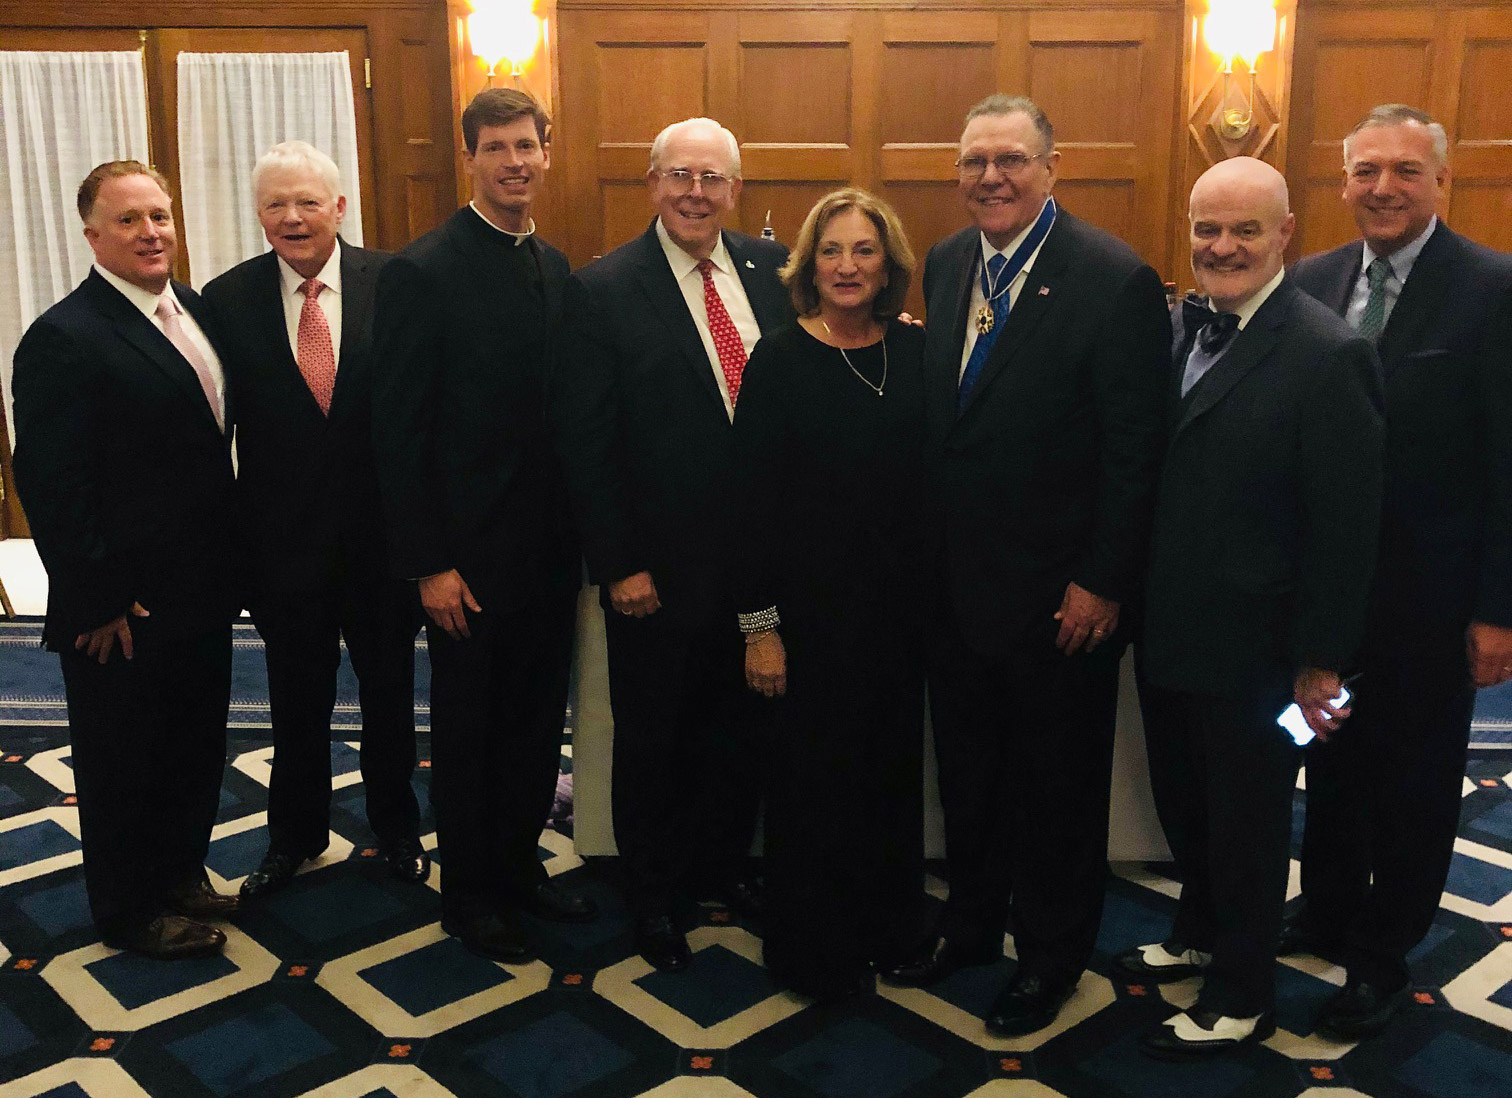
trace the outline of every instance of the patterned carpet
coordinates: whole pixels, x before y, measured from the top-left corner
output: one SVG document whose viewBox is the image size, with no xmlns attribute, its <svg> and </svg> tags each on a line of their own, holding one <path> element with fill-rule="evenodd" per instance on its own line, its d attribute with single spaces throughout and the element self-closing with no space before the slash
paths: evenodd
<svg viewBox="0 0 1512 1098">
<path fill-rule="evenodd" d="M 1124 985 L 1106 976 L 1113 952 L 1163 936 L 1178 886 L 1156 867 L 1115 866 L 1098 956 L 1055 1027 L 1011 1042 L 987 1037 L 979 1019 L 1014 962 L 966 971 L 928 992 L 887 988 L 842 1006 L 817 1007 L 772 988 L 760 966 L 759 928 L 713 906 L 690 911 L 695 965 L 677 977 L 654 972 L 633 953 L 611 863 L 583 864 L 565 831 L 543 831 L 540 853 L 549 871 L 594 895 L 605 911 L 597 923 L 569 927 L 535 924 L 543 959 L 511 968 L 476 959 L 440 932 L 434 892 L 388 881 L 373 859 L 352 744 L 332 744 L 338 784 L 330 850 L 287 890 L 237 920 L 224 958 L 161 965 L 114 952 L 95 940 L 85 906 L 69 758 L 57 696 L 37 690 L 23 626 L 0 632 L 0 1098 L 203 1098 L 314 1096 L 321 1098 L 989 1098 L 1343 1098 L 1501 1098 L 1512 1086 L 1512 753 L 1480 748 L 1472 754 L 1454 872 L 1433 932 L 1416 954 L 1414 999 L 1382 1038 L 1355 1047 L 1314 1034 L 1310 1020 L 1343 976 L 1327 962 L 1304 958 L 1279 965 L 1280 1031 L 1263 1046 L 1239 1057 L 1199 1066 L 1159 1064 L 1136 1051 L 1136 1034 L 1194 996 L 1194 981 L 1160 988 Z M 209 866 L 215 884 L 233 889 L 263 853 L 269 748 L 258 728 L 255 633 L 238 632 L 238 710 Z"/>
</svg>

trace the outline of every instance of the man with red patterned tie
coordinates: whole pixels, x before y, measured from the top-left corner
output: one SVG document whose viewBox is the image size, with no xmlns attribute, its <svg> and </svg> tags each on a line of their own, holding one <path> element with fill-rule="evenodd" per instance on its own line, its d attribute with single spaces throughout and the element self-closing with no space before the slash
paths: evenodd
<svg viewBox="0 0 1512 1098">
<path fill-rule="evenodd" d="M 724 496 L 732 454 L 731 424 L 745 361 L 761 334 L 792 320 L 792 306 L 776 275 L 787 249 L 722 228 L 741 192 L 739 145 L 730 131 L 711 119 L 699 118 L 668 125 L 653 142 L 647 181 L 657 216 L 645 233 L 574 275 L 568 282 L 566 314 L 550 402 L 590 574 L 599 583 L 606 616 L 611 703 L 615 723 L 613 817 L 640 954 L 655 967 L 676 971 L 690 964 L 689 948 L 673 912 L 681 892 L 717 897 L 749 909 L 760 902 L 747 856 L 759 798 L 752 750 L 762 701 L 745 689 L 743 644 L 722 558 L 729 523 Z"/>
<path fill-rule="evenodd" d="M 205 331 L 213 326 L 196 293 L 172 279 L 177 237 L 165 180 L 150 167 L 129 159 L 99 165 L 81 183 L 77 206 L 96 261 L 84 283 L 30 325 L 15 353 L 16 476 L 49 586 L 43 645 L 60 654 L 67 701 L 85 880 L 93 920 L 105 944 L 166 960 L 220 952 L 226 936 L 206 923 L 234 912 L 237 898 L 212 891 L 203 866 L 218 805 L 230 684 L 230 624 L 238 608 L 231 562 L 233 475 L 222 364 Z"/>
<path fill-rule="evenodd" d="M 351 246 L 337 237 L 347 207 L 337 167 L 330 157 L 301 140 L 270 148 L 251 172 L 257 212 L 272 250 L 231 269 L 205 286 L 205 299 L 219 324 L 231 393 L 238 412 L 238 501 L 245 599 L 265 644 L 274 748 L 268 807 L 269 846 L 263 861 L 241 884 L 243 899 L 261 898 L 286 886 L 303 863 L 327 848 L 331 801 L 331 724 L 343 638 L 358 680 L 361 721 L 360 761 L 368 820 L 391 876 L 415 883 L 428 879 L 430 862 L 418 839 L 419 809 L 411 778 L 416 762 L 413 703 L 414 639 L 419 626 L 418 607 L 409 586 L 388 577 L 371 438 L 371 331 L 376 281 L 389 255 Z"/>
</svg>

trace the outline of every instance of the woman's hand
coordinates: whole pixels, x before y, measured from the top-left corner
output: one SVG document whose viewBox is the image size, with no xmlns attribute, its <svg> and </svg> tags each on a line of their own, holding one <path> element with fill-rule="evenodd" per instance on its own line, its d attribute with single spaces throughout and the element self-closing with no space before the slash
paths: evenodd
<svg viewBox="0 0 1512 1098">
<path fill-rule="evenodd" d="M 746 637 L 745 662 L 746 680 L 749 688 L 768 697 L 780 697 L 786 694 L 786 660 L 785 649 L 777 632 L 773 630 Z"/>
</svg>

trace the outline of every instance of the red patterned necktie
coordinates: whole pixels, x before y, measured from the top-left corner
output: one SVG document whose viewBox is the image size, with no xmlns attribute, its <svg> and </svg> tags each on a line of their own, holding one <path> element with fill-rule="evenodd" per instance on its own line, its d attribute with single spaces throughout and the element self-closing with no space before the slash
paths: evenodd
<svg viewBox="0 0 1512 1098">
<path fill-rule="evenodd" d="M 298 324 L 296 357 L 301 373 L 323 414 L 328 414 L 334 388 L 336 365 L 329 323 L 318 301 L 319 294 L 325 287 L 318 279 L 308 278 L 299 286 L 299 290 L 305 297 Z"/>
<path fill-rule="evenodd" d="M 732 405 L 736 402 L 747 357 L 741 338 L 718 293 L 712 278 L 713 265 L 710 259 L 698 261 L 697 268 L 702 277 L 705 303 L 708 323 Z"/>
</svg>

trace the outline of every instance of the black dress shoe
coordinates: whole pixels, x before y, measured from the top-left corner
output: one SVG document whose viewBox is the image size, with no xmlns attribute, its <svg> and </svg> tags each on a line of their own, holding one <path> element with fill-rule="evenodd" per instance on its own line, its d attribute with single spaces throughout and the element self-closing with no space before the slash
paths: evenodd
<svg viewBox="0 0 1512 1098">
<path fill-rule="evenodd" d="M 928 941 L 912 958 L 881 969 L 881 978 L 888 984 L 907 987 L 925 987 L 944 979 L 961 968 L 991 964 L 1002 958 L 1001 947 L 994 949 L 991 944 L 984 946 L 965 946 L 950 938 L 937 937 Z"/>
<path fill-rule="evenodd" d="M 1284 924 L 1278 944 L 1277 957 L 1305 954 L 1315 956 L 1338 953 L 1341 945 L 1339 940 L 1320 933 L 1301 920 L 1291 919 Z"/>
<path fill-rule="evenodd" d="M 390 877 L 410 883 L 422 883 L 428 880 L 431 867 L 431 857 L 423 848 L 417 838 L 407 838 L 381 847 L 381 855 L 387 866 Z"/>
<path fill-rule="evenodd" d="M 300 856 L 270 851 L 256 869 L 244 879 L 240 887 L 240 895 L 243 900 L 258 900 L 273 894 L 285 887 L 293 878 L 299 868 L 307 859 Z"/>
<path fill-rule="evenodd" d="M 1334 995 L 1323 1007 L 1318 1019 L 1318 1026 L 1332 1035 L 1351 1040 L 1357 1040 L 1374 1036 L 1383 1030 L 1404 1002 L 1407 990 L 1406 986 L 1388 991 L 1380 985 L 1361 980 L 1348 980 L 1344 988 Z"/>
<path fill-rule="evenodd" d="M 239 907 L 238 896 L 221 894 L 214 890 L 205 876 L 202 875 L 170 891 L 165 903 L 172 912 L 192 920 L 215 919 L 225 919 L 236 913 Z"/>
<path fill-rule="evenodd" d="M 165 914 L 157 917 L 147 924 L 104 939 L 104 944 L 112 948 L 132 951 L 155 959 L 171 960 L 210 956 L 222 952 L 226 939 L 224 933 L 217 929 L 176 914 Z"/>
<path fill-rule="evenodd" d="M 1234 1027 L 1236 1020 L 1208 1011 L 1188 1010 L 1184 1016 L 1195 1024 L 1190 1034 L 1184 1035 L 1173 1023 L 1180 1015 L 1147 1031 L 1138 1041 L 1143 1052 L 1155 1058 L 1170 1061 L 1184 1061 L 1213 1057 L 1235 1049 L 1261 1042 L 1273 1034 L 1276 1028 L 1274 1015 L 1271 1011 L 1261 1015 L 1248 1033 Z"/>
<path fill-rule="evenodd" d="M 637 918 L 634 930 L 635 947 L 640 956 L 654 967 L 663 971 L 674 972 L 686 969 L 691 963 L 691 952 L 685 936 L 674 924 L 669 916 L 662 915 Z"/>
<path fill-rule="evenodd" d="M 1182 944 L 1172 940 L 1150 946 L 1135 947 L 1115 957 L 1111 966 L 1116 974 L 1124 979 L 1154 983 L 1177 981 L 1201 974 L 1210 962 L 1212 955 L 1189 949 Z M 1146 951 L 1156 951 L 1156 957 L 1167 959 L 1167 963 L 1153 962 L 1146 957 Z"/>
<path fill-rule="evenodd" d="M 1074 980 L 1068 983 L 1049 983 L 1037 976 L 1016 976 L 995 1000 L 985 1020 L 987 1031 L 996 1036 L 1017 1036 L 1035 1032 L 1048 1026 L 1054 1022 L 1064 1004 L 1075 991 L 1077 984 Z"/>
<path fill-rule="evenodd" d="M 563 923 L 578 923 L 592 921 L 598 913 L 597 904 L 589 897 L 568 890 L 550 881 L 540 884 L 519 898 L 519 909 L 537 918 L 547 921 Z"/>
<path fill-rule="evenodd" d="M 521 928 L 512 918 L 498 914 L 486 914 L 454 919 L 443 917 L 440 927 L 444 932 L 458 939 L 469 952 L 492 961 L 513 964 L 534 960 L 535 952 Z"/>
</svg>

